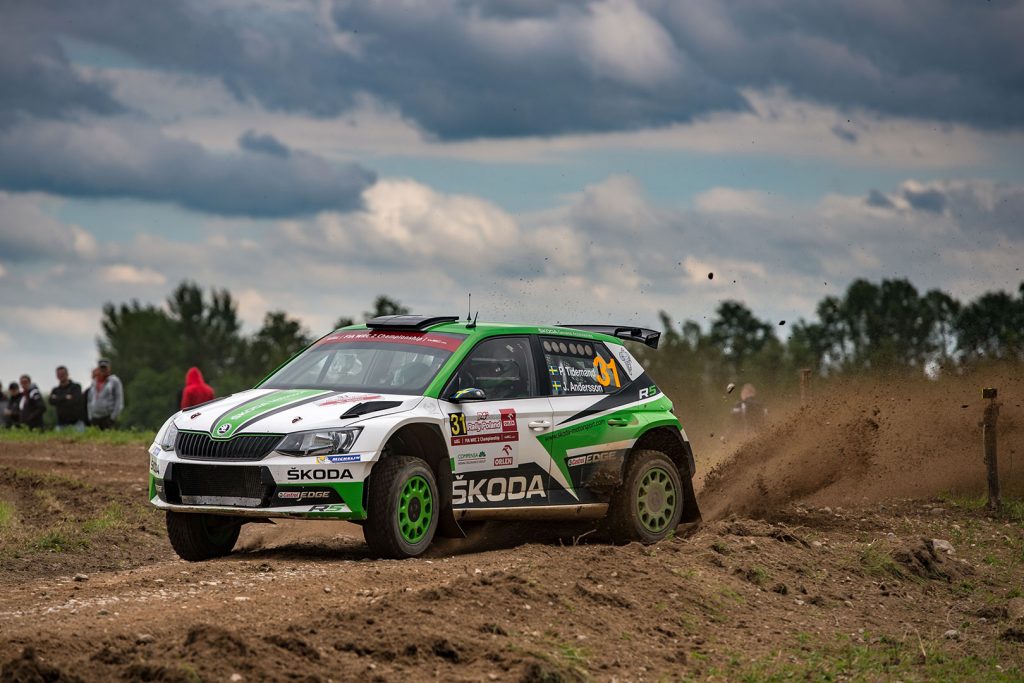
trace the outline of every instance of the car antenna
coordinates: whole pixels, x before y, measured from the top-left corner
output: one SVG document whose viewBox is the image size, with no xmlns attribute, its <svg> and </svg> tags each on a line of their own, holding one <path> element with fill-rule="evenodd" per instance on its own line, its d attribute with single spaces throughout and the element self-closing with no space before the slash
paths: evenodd
<svg viewBox="0 0 1024 683">
<path fill-rule="evenodd" d="M 476 328 L 477 324 L 477 320 L 479 315 L 479 311 L 478 310 L 472 321 L 472 322 L 467 323 L 466 327 L 467 329 L 471 329 Z"/>
<path fill-rule="evenodd" d="M 468 295 L 469 302 L 467 312 L 467 317 L 466 319 L 467 323 L 471 321 L 471 313 L 472 309 L 471 302 L 471 291 Z"/>
</svg>

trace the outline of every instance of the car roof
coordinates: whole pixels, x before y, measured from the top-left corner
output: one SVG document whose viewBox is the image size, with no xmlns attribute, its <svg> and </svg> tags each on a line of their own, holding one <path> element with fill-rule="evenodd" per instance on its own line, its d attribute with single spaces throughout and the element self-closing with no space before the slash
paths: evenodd
<svg viewBox="0 0 1024 683">
<path fill-rule="evenodd" d="M 448 322 L 430 326 L 425 332 L 457 334 L 478 338 L 493 336 L 515 334 L 534 334 L 600 341 L 611 344 L 622 345 L 622 340 L 612 336 L 595 332 L 556 325 L 541 325 L 520 323 L 498 322 L 486 322 L 482 321 L 472 324 L 465 320 L 454 322 Z M 358 330 L 369 329 L 366 325 L 352 325 L 338 330 Z"/>
</svg>

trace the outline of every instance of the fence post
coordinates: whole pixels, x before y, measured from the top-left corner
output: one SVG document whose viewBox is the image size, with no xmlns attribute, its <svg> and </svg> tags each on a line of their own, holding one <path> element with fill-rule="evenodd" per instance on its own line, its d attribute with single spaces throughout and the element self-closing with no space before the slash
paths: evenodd
<svg viewBox="0 0 1024 683">
<path fill-rule="evenodd" d="M 806 396 L 811 373 L 811 368 L 805 368 L 800 370 L 800 402 L 801 406 L 806 405 Z"/>
<path fill-rule="evenodd" d="M 982 423 L 984 456 L 987 472 L 988 496 L 988 508 L 993 511 L 1000 511 L 1001 505 L 998 472 L 997 449 L 997 423 L 1000 405 L 996 400 L 997 396 L 997 388 L 985 388 L 982 397 L 989 400 L 984 409 L 984 417 Z"/>
</svg>

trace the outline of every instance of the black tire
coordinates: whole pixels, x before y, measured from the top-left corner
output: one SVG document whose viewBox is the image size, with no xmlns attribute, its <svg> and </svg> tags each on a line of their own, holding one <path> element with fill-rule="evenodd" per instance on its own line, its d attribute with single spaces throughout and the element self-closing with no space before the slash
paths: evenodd
<svg viewBox="0 0 1024 683">
<path fill-rule="evenodd" d="M 364 538 L 373 552 L 387 558 L 401 559 L 415 557 L 423 553 L 431 543 L 437 529 L 441 503 L 434 473 L 424 460 L 409 456 L 387 455 L 372 469 L 368 486 L 367 518 L 363 525 Z M 403 511 L 403 497 L 406 493 L 410 496 Z M 414 509 L 413 500 L 417 501 Z"/>
<path fill-rule="evenodd" d="M 179 557 L 188 561 L 202 561 L 228 555 L 237 541 L 240 532 L 241 524 L 236 518 L 198 513 L 187 513 L 168 511 L 166 517 L 166 528 L 171 545 Z"/>
<path fill-rule="evenodd" d="M 622 483 L 613 494 L 605 522 L 607 534 L 613 542 L 622 543 L 636 541 L 646 544 L 652 544 L 664 539 L 678 527 L 685 503 L 685 492 L 678 469 L 671 459 L 662 452 L 650 450 L 642 450 L 634 453 L 627 462 Z"/>
</svg>

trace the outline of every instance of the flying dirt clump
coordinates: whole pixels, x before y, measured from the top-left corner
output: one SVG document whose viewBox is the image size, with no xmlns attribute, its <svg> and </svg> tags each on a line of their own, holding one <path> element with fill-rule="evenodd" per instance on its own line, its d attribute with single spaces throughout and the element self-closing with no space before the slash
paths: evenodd
<svg viewBox="0 0 1024 683">
<path fill-rule="evenodd" d="M 982 408 L 979 386 L 998 385 L 1004 400 L 999 424 L 1000 472 L 1004 494 L 1024 493 L 1024 466 L 1019 450 L 1023 412 L 1024 380 L 1009 372 L 998 375 L 890 382 L 862 380 L 842 384 L 830 383 L 827 395 L 813 398 L 808 404 L 741 445 L 731 457 L 708 473 L 700 498 L 706 520 L 733 515 L 766 515 L 796 500 L 819 505 L 853 505 L 899 498 L 924 498 L 947 493 L 980 494 L 986 486 L 978 423 Z"/>
</svg>

